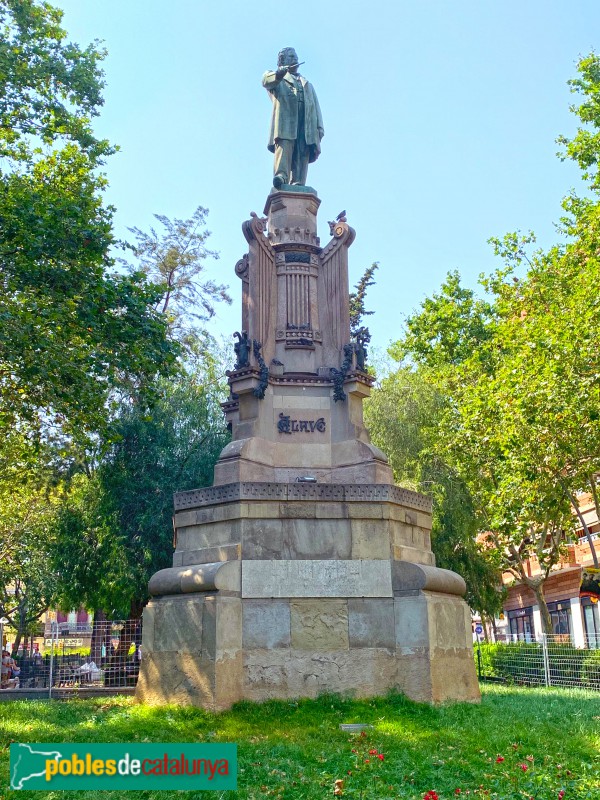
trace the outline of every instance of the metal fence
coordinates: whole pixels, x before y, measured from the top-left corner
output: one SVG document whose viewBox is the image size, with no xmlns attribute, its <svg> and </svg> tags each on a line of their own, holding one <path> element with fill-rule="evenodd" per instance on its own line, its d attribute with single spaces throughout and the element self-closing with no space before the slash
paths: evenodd
<svg viewBox="0 0 600 800">
<path fill-rule="evenodd" d="M 77 691 L 83 689 L 119 689 L 135 687 L 139 672 L 142 654 L 141 647 L 141 620 L 126 620 L 122 621 L 98 621 L 86 631 L 73 636 L 71 631 L 62 630 L 54 623 L 45 633 L 42 647 L 25 654 L 19 654 L 13 659 L 9 656 L 2 657 L 1 690 L 47 690 L 48 696 L 52 697 L 53 692 Z"/>
<path fill-rule="evenodd" d="M 531 686 L 556 686 L 600 690 L 600 651 L 598 637 L 590 637 L 586 639 L 584 648 L 574 647 L 569 635 L 540 635 L 535 640 L 494 643 L 479 642 L 475 646 L 475 656 L 480 679 L 500 681 Z"/>
</svg>

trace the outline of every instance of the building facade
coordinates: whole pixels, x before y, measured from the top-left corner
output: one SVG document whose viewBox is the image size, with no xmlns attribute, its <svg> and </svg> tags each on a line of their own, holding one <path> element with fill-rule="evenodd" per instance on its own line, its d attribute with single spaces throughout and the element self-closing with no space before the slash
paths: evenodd
<svg viewBox="0 0 600 800">
<path fill-rule="evenodd" d="M 600 594 L 597 584 L 590 583 L 588 569 L 594 566 L 591 546 L 581 525 L 577 531 L 578 540 L 567 544 L 567 555 L 557 564 L 544 584 L 544 593 L 552 621 L 552 633 L 556 636 L 563 636 L 577 647 L 600 648 Z M 498 620 L 498 632 L 502 638 L 532 641 L 543 631 L 540 610 L 533 591 L 523 584 L 514 582 L 514 578 L 506 575 L 507 595 L 504 602 L 504 619 Z M 580 509 L 591 534 L 592 542 L 600 558 L 600 523 L 591 495 L 581 494 L 580 499 Z M 533 558 L 527 562 L 528 574 L 532 577 L 541 572 L 537 559 Z"/>
</svg>

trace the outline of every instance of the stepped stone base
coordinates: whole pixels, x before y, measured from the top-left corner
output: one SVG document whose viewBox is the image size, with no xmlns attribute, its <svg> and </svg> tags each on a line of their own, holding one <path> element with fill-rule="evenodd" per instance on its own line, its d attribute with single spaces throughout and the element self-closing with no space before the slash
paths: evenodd
<svg viewBox="0 0 600 800">
<path fill-rule="evenodd" d="M 313 697 L 326 691 L 357 696 L 384 694 L 394 687 L 414 700 L 437 703 L 450 700 L 479 701 L 479 694 L 472 653 L 470 611 L 462 598 L 465 582 L 457 574 L 437 568 L 430 547 L 430 506 L 427 498 L 391 485 L 276 484 L 244 483 L 186 492 L 176 496 L 177 545 L 173 567 L 157 573 L 149 583 L 153 599 L 144 611 L 142 664 L 136 695 L 141 702 L 193 704 L 217 711 L 241 699 Z"/>
</svg>

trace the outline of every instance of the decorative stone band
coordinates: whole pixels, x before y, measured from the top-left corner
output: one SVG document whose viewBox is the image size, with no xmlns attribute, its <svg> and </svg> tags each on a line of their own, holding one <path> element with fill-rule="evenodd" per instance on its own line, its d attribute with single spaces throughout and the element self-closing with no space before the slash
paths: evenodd
<svg viewBox="0 0 600 800">
<path fill-rule="evenodd" d="M 392 597 L 390 561 L 358 560 L 268 560 L 244 561 L 242 572 L 242 598 L 337 598 L 360 597 Z"/>
<path fill-rule="evenodd" d="M 354 484 L 350 485 L 321 483 L 312 484 L 300 483 L 240 482 L 176 493 L 174 497 L 175 511 L 204 506 L 232 502 L 258 500 L 301 501 L 373 502 L 382 501 L 392 502 L 429 513 L 432 507 L 431 497 L 390 484 Z"/>
<path fill-rule="evenodd" d="M 156 573 L 148 583 L 151 596 L 222 591 L 240 593 L 243 598 L 317 598 L 388 597 L 406 592 L 427 591 L 463 596 L 466 590 L 464 580 L 457 574 L 448 570 L 402 561 L 334 560 L 280 560 L 228 561 L 165 569 Z"/>
<path fill-rule="evenodd" d="M 215 591 L 221 590 L 235 592 L 239 592 L 241 588 L 241 561 L 226 561 L 220 562 L 165 569 L 159 571 L 152 576 L 149 583 L 149 592 L 153 596 Z"/>
<path fill-rule="evenodd" d="M 462 596 L 466 593 L 466 585 L 464 579 L 458 574 L 450 570 L 404 561 L 394 561 L 392 565 L 392 585 L 395 594 L 422 590 Z"/>
</svg>

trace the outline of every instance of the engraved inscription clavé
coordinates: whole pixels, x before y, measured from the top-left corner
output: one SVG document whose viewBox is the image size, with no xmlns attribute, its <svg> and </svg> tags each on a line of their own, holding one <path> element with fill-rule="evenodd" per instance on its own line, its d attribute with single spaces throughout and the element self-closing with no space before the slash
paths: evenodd
<svg viewBox="0 0 600 800">
<path fill-rule="evenodd" d="M 280 433 L 291 434 L 297 432 L 301 432 L 312 433 L 316 432 L 323 433 L 326 431 L 326 423 L 323 417 L 316 420 L 303 420 L 291 419 L 290 416 L 280 413 L 277 426 Z"/>
</svg>

